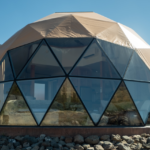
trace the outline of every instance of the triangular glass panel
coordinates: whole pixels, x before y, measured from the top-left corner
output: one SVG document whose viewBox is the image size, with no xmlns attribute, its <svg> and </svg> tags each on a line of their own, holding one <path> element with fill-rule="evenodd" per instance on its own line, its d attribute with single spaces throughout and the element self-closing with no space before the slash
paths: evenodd
<svg viewBox="0 0 150 150">
<path fill-rule="evenodd" d="M 150 111 L 150 83 L 135 82 L 129 81 L 125 81 L 125 83 L 132 98 L 142 118 L 144 123 L 146 123 L 146 121 L 148 117 L 148 115 Z"/>
<path fill-rule="evenodd" d="M 146 126 L 150 126 L 150 112 L 147 117 Z"/>
<path fill-rule="evenodd" d="M 13 81 L 10 82 L 0 83 L 0 112 L 1 110 L 1 109 L 9 92 L 12 85 Z"/>
<path fill-rule="evenodd" d="M 87 47 L 90 43 L 92 40 L 92 38 L 54 38 L 56 39 L 48 38 L 50 39 L 46 39 L 49 45 L 55 54 L 61 64 L 66 72 L 66 73 L 70 73 L 69 72 L 74 65 L 75 63 Z"/>
<path fill-rule="evenodd" d="M 130 59 L 133 52 L 133 50 L 127 47 L 122 46 L 112 43 L 98 39 L 97 40 L 98 42 L 103 49 L 103 50 L 113 64 L 116 68 L 122 77 L 123 77 L 126 69 L 128 65 Z"/>
<path fill-rule="evenodd" d="M 124 83 L 122 82 L 119 87 L 109 104 L 100 120 L 99 126 L 138 126 L 143 125 L 143 123 L 139 114 L 128 92 Z"/>
<path fill-rule="evenodd" d="M 25 126 L 35 126 L 37 125 L 27 105 L 18 87 L 16 83 L 13 83 L 13 84 L 8 96 L 0 114 L 0 125 L 8 125 Z"/>
<path fill-rule="evenodd" d="M 92 77 L 96 77 L 113 78 L 120 78 L 119 74 L 117 72 L 114 68 L 114 67 L 110 62 L 109 60 L 100 47 L 96 40 L 94 40 L 92 44 L 90 46 L 86 51 L 83 56 L 73 70 L 70 75 L 73 76 L 79 76 Z"/>
<path fill-rule="evenodd" d="M 9 51 L 10 56 L 14 71 L 15 76 L 17 76 L 20 72 L 31 56 L 38 46 L 40 42 L 41 41 L 38 41 L 22 46 Z"/>
<path fill-rule="evenodd" d="M 7 81 L 14 80 L 13 74 L 12 71 L 9 60 L 8 54 L 6 53 L 0 62 L 0 81 Z"/>
<path fill-rule="evenodd" d="M 43 79 L 31 80 L 27 80 L 19 81 L 17 82 L 27 102 L 35 117 L 39 125 L 41 121 L 51 103 L 57 92 L 61 86 L 65 78 L 66 77 L 61 77 L 59 78 Z"/>
<path fill-rule="evenodd" d="M 70 83 L 68 79 L 67 78 L 56 96 L 43 121 L 41 125 L 42 126 L 93 126 L 93 124 L 89 116 L 88 115 L 75 91 Z"/>
<path fill-rule="evenodd" d="M 63 71 L 56 60 L 55 59 L 53 55 L 45 42 L 44 40 L 38 50 L 36 51 L 34 56 L 30 59 L 28 63 L 21 73 L 18 78 L 21 79 L 35 78 L 46 77 L 55 77 L 64 75 L 64 73 Z"/>
<path fill-rule="evenodd" d="M 125 74 L 124 79 L 132 80 L 141 81 L 150 81 L 150 71 L 146 65 L 139 56 L 136 52 L 134 52 L 129 64 L 129 65 Z"/>
<path fill-rule="evenodd" d="M 101 79 L 83 78 L 78 78 L 70 77 L 71 81 L 73 84 L 81 99 L 88 111 L 96 125 L 97 121 L 98 122 L 106 107 L 112 97 L 118 86 L 120 82 L 120 80 Z"/>
</svg>

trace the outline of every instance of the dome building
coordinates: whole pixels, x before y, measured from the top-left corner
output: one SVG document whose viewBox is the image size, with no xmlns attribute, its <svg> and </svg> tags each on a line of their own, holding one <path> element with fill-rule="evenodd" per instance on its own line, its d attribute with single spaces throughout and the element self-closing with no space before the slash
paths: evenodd
<svg viewBox="0 0 150 150">
<path fill-rule="evenodd" d="M 133 29 L 93 12 L 77 12 L 75 13 L 54 13 L 37 21 L 27 25 L 15 34 L 2 45 L 0 45 L 0 126 L 37 126 L 41 127 L 48 126 L 74 126 L 103 127 L 108 126 L 112 127 L 117 126 L 145 126 L 150 124 L 149 114 L 150 110 L 150 47 Z"/>
</svg>

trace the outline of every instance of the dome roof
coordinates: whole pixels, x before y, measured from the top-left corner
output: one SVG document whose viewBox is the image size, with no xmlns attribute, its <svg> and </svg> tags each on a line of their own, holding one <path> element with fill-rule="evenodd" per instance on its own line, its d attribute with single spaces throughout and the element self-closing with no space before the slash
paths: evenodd
<svg viewBox="0 0 150 150">
<path fill-rule="evenodd" d="M 71 13 L 73 12 L 69 13 L 56 13 L 52 14 L 32 23 L 27 25 L 16 33 L 3 44 L 0 48 L 0 58 L 2 58 L 6 52 L 6 51 L 37 40 L 45 38 L 67 38 L 88 37 L 93 37 L 107 41 L 113 43 L 128 47 L 135 49 L 149 49 L 150 47 L 135 31 L 130 28 L 126 26 L 116 22 L 103 16 L 93 12 L 77 12 Z"/>
</svg>

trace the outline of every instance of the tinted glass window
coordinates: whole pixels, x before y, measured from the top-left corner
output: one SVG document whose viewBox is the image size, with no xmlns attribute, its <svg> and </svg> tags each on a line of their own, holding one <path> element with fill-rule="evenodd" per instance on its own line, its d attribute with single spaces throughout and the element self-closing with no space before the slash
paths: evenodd
<svg viewBox="0 0 150 150">
<path fill-rule="evenodd" d="M 34 78 L 47 77 L 51 77 L 64 75 L 64 73 L 63 71 L 56 60 L 55 59 L 45 42 L 43 40 L 43 43 L 38 50 L 37 50 L 35 55 L 31 58 L 29 62 L 19 76 L 19 79 Z"/>
<path fill-rule="evenodd" d="M 71 72 L 71 76 L 78 76 L 95 77 L 114 78 L 120 78 L 120 77 L 104 53 L 100 48 L 95 39 L 93 42 L 87 50 L 79 62 L 75 67 L 73 71 Z"/>
<path fill-rule="evenodd" d="M 101 79 L 81 78 L 77 78 L 71 77 L 70 79 L 79 95 L 84 104 L 92 118 L 95 123 L 97 123 L 98 122 L 106 107 L 112 97 L 120 82 L 119 80 L 115 80 Z"/>
<path fill-rule="evenodd" d="M 36 124 L 36 123 L 28 107 L 25 102 L 24 98 L 23 98 L 17 85 L 14 83 L 8 96 L 6 100 L 6 102 L 1 112 L 0 117 L 0 124 L 3 125 L 9 125 L 26 126 L 35 126 Z"/>
<path fill-rule="evenodd" d="M 150 81 L 150 71 L 146 65 L 139 56 L 136 52 L 134 52 L 128 67 L 126 73 L 125 72 L 125 77 L 123 78 L 131 80 L 144 81 Z"/>
<path fill-rule="evenodd" d="M 138 126 L 143 125 L 142 121 L 139 114 L 138 113 L 134 104 L 123 82 L 122 82 L 119 88 L 115 94 L 113 98 L 108 106 L 105 111 L 100 121 L 99 126 Z"/>
<path fill-rule="evenodd" d="M 0 81 L 6 81 L 13 80 L 14 79 L 12 71 L 9 60 L 8 54 L 6 53 L 2 60 L 0 62 Z"/>
<path fill-rule="evenodd" d="M 129 81 L 125 81 L 125 85 L 126 84 L 129 91 L 133 100 L 136 105 L 139 112 L 144 122 L 146 123 L 146 121 L 148 117 L 148 115 L 150 111 L 150 83 L 134 82 Z"/>
<path fill-rule="evenodd" d="M 97 39 L 99 40 L 97 40 L 100 45 L 103 49 L 105 53 L 114 65 L 122 77 L 124 76 L 125 71 L 127 67 L 131 56 L 133 52 L 133 50 L 129 48 L 125 47 L 115 44 L 111 43 L 101 40 Z"/>
<path fill-rule="evenodd" d="M 66 79 L 66 80 L 58 93 L 52 104 L 43 121 L 41 125 L 42 126 L 93 126 L 93 124 L 91 120 L 83 106 L 81 102 L 73 88 L 68 79 Z"/>
<path fill-rule="evenodd" d="M 39 45 L 40 41 L 36 41 L 36 42 L 25 45 L 14 49 L 9 51 L 10 55 L 10 56 L 14 70 L 14 74 L 17 76 L 20 72 L 22 68 L 23 68 L 26 63 L 37 47 Z"/>
<path fill-rule="evenodd" d="M 29 80 L 19 81 L 17 82 L 22 92 L 23 93 L 26 100 L 34 115 L 38 123 L 40 123 L 43 117 L 52 101 L 61 85 L 65 78 L 63 77 L 61 78 L 43 79 L 33 80 Z"/>
<path fill-rule="evenodd" d="M 7 96 L 9 92 L 13 82 L 8 82 L 4 83 L 0 83 L 0 111 L 2 107 Z"/>
<path fill-rule="evenodd" d="M 90 43 L 92 39 L 93 38 L 64 38 L 62 39 L 63 38 L 55 39 L 47 39 L 48 43 L 53 51 L 60 62 L 61 64 L 64 68 L 67 74 L 73 66 L 80 56 L 84 51 L 86 48 Z"/>
</svg>

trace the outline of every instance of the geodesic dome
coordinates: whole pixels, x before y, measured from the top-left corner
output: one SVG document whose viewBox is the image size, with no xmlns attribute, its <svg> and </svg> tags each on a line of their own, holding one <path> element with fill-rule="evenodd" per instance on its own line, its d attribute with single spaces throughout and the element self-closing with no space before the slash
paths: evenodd
<svg viewBox="0 0 150 150">
<path fill-rule="evenodd" d="M 55 13 L 28 25 L 20 30 L 3 44 L 0 47 L 0 59 L 1 57 L 0 67 L 0 125 L 15 126 L 141 126 L 149 124 L 148 116 L 150 109 L 150 46 L 136 33 L 131 29 L 121 24 L 93 12 L 87 12 L 83 13 Z"/>
</svg>

